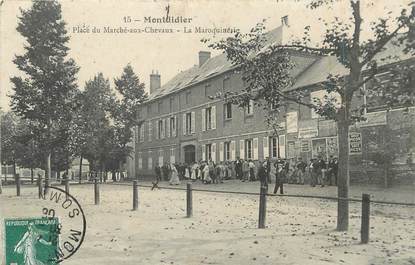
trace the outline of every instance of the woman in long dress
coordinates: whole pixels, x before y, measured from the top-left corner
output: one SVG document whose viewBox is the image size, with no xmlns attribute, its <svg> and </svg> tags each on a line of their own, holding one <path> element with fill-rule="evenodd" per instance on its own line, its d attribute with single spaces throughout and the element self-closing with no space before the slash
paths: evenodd
<svg viewBox="0 0 415 265">
<path fill-rule="evenodd" d="M 14 248 L 14 252 L 21 254 L 23 254 L 24 258 L 24 265 L 46 265 L 37 259 L 36 244 L 37 242 L 41 243 L 45 245 L 51 245 L 51 242 L 46 241 L 41 237 L 47 234 L 34 226 L 32 222 L 28 225 L 28 229 L 25 233 L 22 238 Z"/>
<path fill-rule="evenodd" d="M 180 183 L 179 177 L 178 176 L 178 172 L 174 164 L 171 164 L 171 177 L 169 183 L 171 185 L 179 185 Z"/>
</svg>

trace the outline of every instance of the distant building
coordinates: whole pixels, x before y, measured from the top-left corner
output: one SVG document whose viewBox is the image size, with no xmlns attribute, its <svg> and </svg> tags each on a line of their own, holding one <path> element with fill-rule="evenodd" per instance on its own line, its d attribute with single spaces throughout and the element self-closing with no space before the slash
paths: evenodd
<svg viewBox="0 0 415 265">
<path fill-rule="evenodd" d="M 140 128 L 136 128 L 134 143 L 134 155 L 127 163 L 128 175 L 142 177 L 154 175 L 154 166 L 166 163 L 183 162 L 187 163 L 211 159 L 215 161 L 234 160 L 238 157 L 255 160 L 262 160 L 268 157 L 294 159 L 298 157 L 308 160 L 319 155 L 326 159 L 331 155 L 338 156 L 337 128 L 335 122 L 321 118 L 310 108 L 297 104 L 290 104 L 285 111 L 285 120 L 281 121 L 281 128 L 276 138 L 265 123 L 263 110 L 252 103 L 244 109 L 218 100 L 208 99 L 218 92 L 231 91 L 240 91 L 244 84 L 239 74 L 223 54 L 213 57 L 206 50 L 198 53 L 199 64 L 181 72 L 162 86 L 160 74 L 154 71 L 150 76 L 150 95 L 148 101 L 142 105 L 139 116 L 146 121 Z M 415 108 L 393 110 L 387 113 L 381 105 L 379 110 L 368 109 L 367 122 L 360 123 L 351 128 L 355 148 L 351 148 L 351 160 L 356 170 L 360 170 L 373 153 L 386 143 L 386 132 L 396 142 L 397 152 L 403 156 L 415 151 Z M 293 52 L 291 58 L 295 65 L 291 72 L 296 82 L 290 89 L 301 89 L 309 92 L 309 99 L 316 97 L 324 97 L 324 90 L 319 90 L 318 85 L 326 79 L 329 73 L 347 75 L 347 70 L 333 57 L 313 55 L 301 52 Z M 398 63 L 413 63 L 415 59 L 394 48 L 388 49 L 378 56 L 382 59 L 389 51 L 400 58 L 396 61 L 384 61 L 380 66 L 380 75 L 387 76 L 388 66 Z M 283 42 L 283 31 L 288 26 L 284 25 L 267 33 L 267 43 L 277 43 Z M 359 182 L 370 177 L 355 176 L 352 173 L 352 181 Z M 366 96 L 356 98 L 355 103 L 364 103 Z"/>
</svg>

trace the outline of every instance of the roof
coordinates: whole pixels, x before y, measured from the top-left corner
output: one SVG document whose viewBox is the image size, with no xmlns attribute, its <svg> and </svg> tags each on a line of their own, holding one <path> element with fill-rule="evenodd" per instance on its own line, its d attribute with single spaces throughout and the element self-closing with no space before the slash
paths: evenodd
<svg viewBox="0 0 415 265">
<path fill-rule="evenodd" d="M 292 87 L 289 88 L 285 91 L 290 91 L 296 89 L 320 83 L 326 80 L 329 74 L 338 75 L 347 75 L 350 71 L 340 63 L 335 56 L 319 56 L 309 55 L 302 52 L 296 52 L 291 55 L 291 59 L 294 65 L 291 74 L 295 81 Z M 223 53 L 207 60 L 202 66 L 196 65 L 191 68 L 181 72 L 174 77 L 157 90 L 150 94 L 147 102 L 184 89 L 199 83 L 210 78 L 224 73 L 234 68 L 231 62 L 227 59 L 226 55 Z M 378 62 L 378 66 L 384 65 L 413 58 L 411 54 L 404 53 L 404 45 L 394 45 L 395 41 L 390 41 L 386 46 L 384 50 L 379 53 L 375 58 Z M 271 44 L 283 42 L 283 25 L 270 31 L 266 35 L 266 40 L 265 47 Z"/>
<path fill-rule="evenodd" d="M 209 59 L 201 66 L 196 65 L 191 68 L 181 72 L 175 76 L 162 86 L 151 94 L 148 96 L 148 101 L 176 92 L 185 88 L 193 85 L 217 75 L 224 73 L 232 69 L 233 67 L 232 63 L 229 61 L 224 53 L 223 53 Z M 283 28 L 284 27 L 280 26 L 266 33 L 266 37 L 265 46 L 276 43 L 282 43 L 282 38 Z"/>
<path fill-rule="evenodd" d="M 299 76 L 295 81 L 294 85 L 285 91 L 289 91 L 308 86 L 320 83 L 326 80 L 329 74 L 336 75 L 344 76 L 349 74 L 349 70 L 343 65 L 339 62 L 335 56 L 325 56 L 319 58 L 316 62 Z M 401 44 L 397 43 L 395 38 L 385 45 L 385 48 L 374 57 L 378 64 L 378 67 L 414 58 L 410 53 L 404 53 L 405 43 Z M 362 69 L 367 71 L 367 68 Z"/>
</svg>

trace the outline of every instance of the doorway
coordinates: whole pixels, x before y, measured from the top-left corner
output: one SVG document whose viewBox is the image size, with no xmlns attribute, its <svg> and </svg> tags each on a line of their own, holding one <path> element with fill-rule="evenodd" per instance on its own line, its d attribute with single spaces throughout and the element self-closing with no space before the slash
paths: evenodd
<svg viewBox="0 0 415 265">
<path fill-rule="evenodd" d="M 189 165 L 195 162 L 196 160 L 196 153 L 195 151 L 196 149 L 194 145 L 188 145 L 184 146 L 184 162 Z"/>
</svg>

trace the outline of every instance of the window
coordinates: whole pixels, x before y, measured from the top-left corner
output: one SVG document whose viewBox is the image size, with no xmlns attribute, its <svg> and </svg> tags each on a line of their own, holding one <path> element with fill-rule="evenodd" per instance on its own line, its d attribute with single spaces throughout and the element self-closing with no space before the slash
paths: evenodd
<svg viewBox="0 0 415 265">
<path fill-rule="evenodd" d="M 170 111 L 173 111 L 174 107 L 174 97 L 171 97 L 170 100 Z"/>
<path fill-rule="evenodd" d="M 147 106 L 147 116 L 151 115 L 151 104 L 150 104 L 148 105 Z"/>
<path fill-rule="evenodd" d="M 185 95 L 185 100 L 186 104 L 190 104 L 191 98 L 191 91 L 187 91 Z"/>
<path fill-rule="evenodd" d="M 216 129 L 216 106 L 211 106 L 213 107 L 203 108 L 202 111 L 202 131 Z"/>
<path fill-rule="evenodd" d="M 252 159 L 253 157 L 253 140 L 251 139 L 247 139 L 249 140 L 245 140 L 245 150 L 246 154 L 245 155 L 246 159 Z"/>
<path fill-rule="evenodd" d="M 210 96 L 210 92 L 211 88 L 210 84 L 206 84 L 208 85 L 205 85 L 204 90 L 205 97 L 206 97 Z"/>
<path fill-rule="evenodd" d="M 224 142 L 224 160 L 226 161 L 231 159 L 231 142 Z"/>
<path fill-rule="evenodd" d="M 225 119 L 227 120 L 232 119 L 232 105 L 231 103 L 227 103 L 224 105 L 225 115 Z"/>
<path fill-rule="evenodd" d="M 212 144 L 206 144 L 206 160 L 208 161 L 212 159 Z"/>
<path fill-rule="evenodd" d="M 209 130 L 212 128 L 212 108 L 210 107 L 208 108 L 206 108 L 206 114 L 205 119 L 206 129 Z"/>
<path fill-rule="evenodd" d="M 271 155 L 273 158 L 277 158 L 278 156 L 278 142 L 276 137 L 272 137 L 271 140 Z"/>
<path fill-rule="evenodd" d="M 253 115 L 253 112 L 254 104 L 253 100 L 250 100 L 245 109 L 246 110 L 246 114 L 249 115 Z"/>
<path fill-rule="evenodd" d="M 170 133 L 169 137 L 172 136 L 170 137 L 175 137 L 176 135 L 176 121 L 175 117 L 170 117 L 169 121 L 170 127 Z"/>
<path fill-rule="evenodd" d="M 195 133 L 195 112 L 189 112 L 183 114 L 183 121 L 182 125 L 183 131 L 183 135 L 189 135 Z"/>
<path fill-rule="evenodd" d="M 191 113 L 189 112 L 190 113 L 186 113 L 186 134 L 191 134 L 192 120 Z"/>
<path fill-rule="evenodd" d="M 159 101 L 157 107 L 158 114 L 159 113 L 163 112 L 162 111 L 162 101 Z"/>
<path fill-rule="evenodd" d="M 145 130 L 144 124 L 142 124 L 140 128 L 140 137 L 139 135 L 140 142 L 144 142 L 144 138 Z"/>
<path fill-rule="evenodd" d="M 163 127 L 164 123 L 163 120 L 159 120 L 158 123 L 158 139 L 160 139 L 164 138 L 164 125 Z"/>
</svg>

